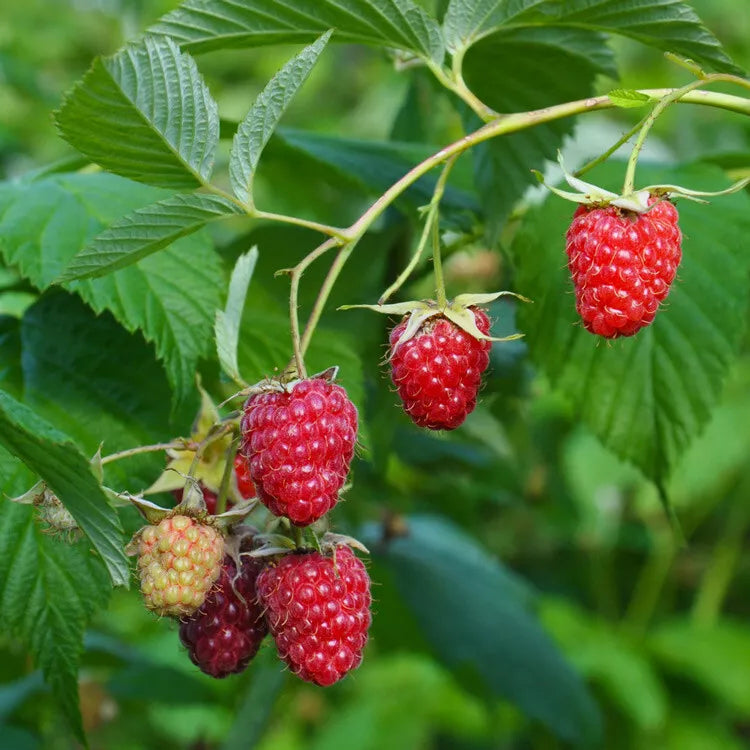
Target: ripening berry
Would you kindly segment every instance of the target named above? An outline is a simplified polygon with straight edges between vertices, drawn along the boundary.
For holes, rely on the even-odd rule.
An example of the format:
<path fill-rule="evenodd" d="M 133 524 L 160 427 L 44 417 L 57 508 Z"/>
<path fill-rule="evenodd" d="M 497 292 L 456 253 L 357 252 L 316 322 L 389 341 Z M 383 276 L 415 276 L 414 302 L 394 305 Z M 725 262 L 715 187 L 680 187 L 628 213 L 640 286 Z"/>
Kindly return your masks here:
<path fill-rule="evenodd" d="M 257 602 L 256 589 L 256 579 L 262 567 L 260 562 L 243 557 L 239 576 L 235 563 L 231 557 L 225 556 L 220 575 L 200 609 L 180 624 L 180 638 L 194 664 L 207 674 L 216 678 L 222 678 L 232 674 L 242 672 L 257 652 L 268 630 L 261 605 Z"/>
<path fill-rule="evenodd" d="M 678 224 L 678 211 L 671 202 L 651 197 L 649 203 L 654 207 L 641 214 L 610 206 L 604 208 L 578 207 L 567 235 L 566 253 L 575 289 L 577 311 L 588 331 L 607 338 L 631 336 L 653 321 L 660 304 L 668 294 L 681 259 L 681 234 Z"/>
<path fill-rule="evenodd" d="M 190 615 L 202 605 L 209 590 L 219 575 L 224 552 L 223 537 L 215 528 L 184 514 L 165 518 L 158 524 L 144 527 L 140 533 L 138 552 L 138 566 L 141 583 L 141 589 L 146 607 L 160 615 L 183 616 Z"/>

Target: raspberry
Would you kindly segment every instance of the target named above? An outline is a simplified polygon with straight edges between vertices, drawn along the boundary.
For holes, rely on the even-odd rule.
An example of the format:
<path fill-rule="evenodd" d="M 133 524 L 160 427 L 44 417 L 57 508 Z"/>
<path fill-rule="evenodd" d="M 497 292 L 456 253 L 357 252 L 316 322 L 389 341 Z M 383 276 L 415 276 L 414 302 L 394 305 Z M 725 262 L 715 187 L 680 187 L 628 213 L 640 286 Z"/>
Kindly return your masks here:
<path fill-rule="evenodd" d="M 366 644 L 370 622 L 370 580 L 364 565 L 346 545 L 336 547 L 335 558 L 324 557 L 318 552 L 295 553 L 285 556 L 276 565 L 265 568 L 258 577 L 257 588 L 259 598 L 266 608 L 266 616 L 280 656 L 298 677 L 321 686 L 332 685 L 361 663 L 363 649 Z"/>
<path fill-rule="evenodd" d="M 141 589 L 146 607 L 160 615 L 182 616 L 192 614 L 204 601 L 207 593 L 219 575 L 224 545 L 222 536 L 216 529 L 185 515 L 164 518 L 158 525 L 147 526 L 141 531 L 138 549 L 138 565 L 141 583 Z"/>
<path fill-rule="evenodd" d="M 248 461 L 241 453 L 236 453 L 234 461 L 234 468 L 238 491 L 244 499 L 248 499 L 254 497 L 256 493 L 255 487 L 250 474 L 250 469 Z"/>
<path fill-rule="evenodd" d="M 268 628 L 256 596 L 256 578 L 262 567 L 259 562 L 243 559 L 239 577 L 232 557 L 226 556 L 221 569 L 221 573 L 201 608 L 188 619 L 182 620 L 179 632 L 180 638 L 194 664 L 211 677 L 220 678 L 243 671 L 249 662 L 256 654 Z"/>
<path fill-rule="evenodd" d="M 255 484 L 259 498 L 276 516 L 285 516 L 298 526 L 306 526 L 320 518 L 337 503 L 340 490 L 346 478 L 354 450 L 357 432 L 357 411 L 343 388 L 319 378 L 300 380 L 287 392 L 267 392 L 250 397 L 245 405 L 242 421 L 243 443 L 242 451 L 249 463 L 251 477 Z"/>
<path fill-rule="evenodd" d="M 668 201 L 651 196 L 648 203 L 653 206 L 647 213 L 638 214 L 611 206 L 603 208 L 578 207 L 567 235 L 566 253 L 575 288 L 577 310 L 587 330 L 595 334 L 608 338 L 633 335 L 653 321 L 660 304 L 667 296 L 681 258 L 681 237 L 677 209 Z"/>
<path fill-rule="evenodd" d="M 477 339 L 443 316 L 429 318 L 414 336 L 394 349 L 408 322 L 408 315 L 390 333 L 391 357 L 391 377 L 406 410 L 416 425 L 435 430 L 451 430 L 459 427 L 475 407 L 482 374 L 488 366 L 491 342 Z M 482 309 L 471 307 L 476 324 L 482 333 L 489 334 L 490 319 Z"/>

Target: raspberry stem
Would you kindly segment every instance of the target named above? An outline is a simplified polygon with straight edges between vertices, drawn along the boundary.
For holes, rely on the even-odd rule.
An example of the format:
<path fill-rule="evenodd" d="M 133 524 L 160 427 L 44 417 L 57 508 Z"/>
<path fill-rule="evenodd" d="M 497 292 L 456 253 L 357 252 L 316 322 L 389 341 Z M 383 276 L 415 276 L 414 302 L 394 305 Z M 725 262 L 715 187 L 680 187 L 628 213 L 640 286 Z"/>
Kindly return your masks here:
<path fill-rule="evenodd" d="M 226 454 L 226 461 L 223 472 L 218 496 L 216 504 L 216 515 L 220 515 L 226 511 L 228 490 L 231 477 L 234 472 L 234 459 L 239 443 L 239 438 L 237 438 L 231 444 L 229 449 Z"/>
<path fill-rule="evenodd" d="M 379 304 L 385 303 L 406 281 L 417 266 L 425 248 L 434 224 L 439 224 L 439 206 L 445 191 L 448 177 L 453 166 L 458 157 L 458 154 L 450 158 L 446 163 L 436 184 L 430 203 L 427 208 L 427 213 L 421 236 L 416 250 L 409 263 L 396 280 L 383 294 L 379 300 Z"/>
<path fill-rule="evenodd" d="M 103 465 L 134 456 L 151 452 L 159 452 L 172 449 L 193 451 L 197 449 L 197 444 L 193 441 L 182 439 L 173 441 L 143 446 L 139 446 L 108 455 L 101 458 L 101 464 Z"/>
<path fill-rule="evenodd" d="M 721 82 L 734 83 L 744 87 L 750 89 L 750 81 L 730 74 L 711 74 L 703 77 L 669 93 L 660 99 L 646 118 L 641 129 L 628 161 L 622 193 L 623 196 L 627 196 L 634 192 L 635 176 L 637 162 L 646 139 L 655 122 L 668 106 L 696 89 L 714 82 Z"/>
<path fill-rule="evenodd" d="M 303 357 L 325 306 L 329 294 L 357 242 L 392 203 L 417 181 L 439 165 L 473 147 L 488 140 L 568 117 L 615 107 L 608 94 L 564 103 L 535 110 L 491 117 L 485 112 L 485 125 L 438 151 L 413 168 L 387 190 L 346 230 L 338 231 L 316 248 L 291 270 L 290 315 L 296 367 L 304 372 Z M 673 97 L 673 101 L 705 105 L 750 116 L 750 99 L 717 92 L 693 90 L 698 87 L 692 84 L 690 89 L 643 89 L 638 92 L 654 100 Z M 340 248 L 320 291 L 301 338 L 298 315 L 298 294 L 300 278 L 308 266 L 335 246 Z M 750 88 L 750 82 L 735 76 L 718 74 L 706 78 L 700 84 L 718 81 L 730 81 Z M 441 71 L 440 81 L 449 80 L 448 75 Z M 456 85 L 448 85 L 450 89 L 458 93 Z"/>

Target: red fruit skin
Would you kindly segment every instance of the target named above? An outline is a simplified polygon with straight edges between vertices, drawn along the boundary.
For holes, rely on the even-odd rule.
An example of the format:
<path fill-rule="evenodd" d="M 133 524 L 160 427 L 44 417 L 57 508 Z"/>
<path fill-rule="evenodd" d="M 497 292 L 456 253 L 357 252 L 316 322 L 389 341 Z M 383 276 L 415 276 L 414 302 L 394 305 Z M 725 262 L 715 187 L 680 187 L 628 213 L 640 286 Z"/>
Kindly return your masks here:
<path fill-rule="evenodd" d="M 257 579 L 258 596 L 266 609 L 266 617 L 280 656 L 298 677 L 321 686 L 330 686 L 360 665 L 371 621 L 370 607 L 371 603 L 370 580 L 364 565 L 346 545 L 336 547 L 335 559 L 323 556 L 317 552 L 293 553 L 282 558 L 276 565 L 265 568 Z"/>
<path fill-rule="evenodd" d="M 433 430 L 453 430 L 460 426 L 475 407 L 482 374 L 488 368 L 491 342 L 475 338 L 444 317 L 429 318 L 415 336 L 393 350 L 408 322 L 408 316 L 390 332 L 391 357 L 391 377 L 406 411 L 416 425 Z M 483 309 L 472 307 L 476 325 L 482 333 L 489 334 L 490 321 Z"/>
<path fill-rule="evenodd" d="M 237 453 L 234 459 L 234 468 L 237 485 L 238 490 L 243 499 L 253 498 L 256 494 L 256 489 L 251 477 L 249 463 L 243 454 Z"/>
<path fill-rule="evenodd" d="M 243 558 L 241 573 L 236 579 L 236 567 L 232 557 L 225 556 L 220 576 L 201 607 L 194 615 L 181 621 L 179 635 L 193 663 L 210 676 L 220 678 L 243 671 L 257 652 L 263 639 L 268 631 L 262 608 L 257 599 L 256 588 L 256 579 L 262 567 L 261 563 Z"/>
<path fill-rule="evenodd" d="M 357 428 L 357 411 L 343 388 L 319 378 L 300 380 L 289 392 L 268 392 L 253 396 L 245 404 L 241 425 L 243 436 L 242 452 L 249 462 L 251 476 L 260 499 L 273 514 L 285 517 L 298 526 L 306 526 L 319 519 L 335 506 L 348 473 L 356 442 Z"/>
<path fill-rule="evenodd" d="M 668 201 L 651 196 L 649 203 L 654 206 L 647 213 L 637 214 L 610 206 L 603 208 L 578 207 L 567 235 L 566 252 L 575 290 L 577 310 L 587 331 L 610 339 L 633 335 L 653 321 L 660 304 L 668 294 L 682 256 L 677 209 Z"/>

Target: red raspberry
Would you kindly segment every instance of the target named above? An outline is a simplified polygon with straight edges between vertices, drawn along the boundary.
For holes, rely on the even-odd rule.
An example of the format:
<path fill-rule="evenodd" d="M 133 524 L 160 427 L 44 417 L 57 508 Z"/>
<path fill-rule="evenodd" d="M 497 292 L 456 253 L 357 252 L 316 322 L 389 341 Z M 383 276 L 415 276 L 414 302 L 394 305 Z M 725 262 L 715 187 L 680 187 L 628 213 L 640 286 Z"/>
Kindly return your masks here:
<path fill-rule="evenodd" d="M 268 628 L 256 595 L 256 579 L 263 566 L 257 561 L 243 559 L 239 577 L 233 559 L 227 555 L 224 559 L 220 576 L 199 611 L 181 622 L 179 632 L 181 640 L 194 664 L 207 674 L 216 678 L 222 678 L 232 674 L 242 672 L 257 652 Z"/>
<path fill-rule="evenodd" d="M 367 641 L 371 615 L 370 579 L 364 565 L 347 546 L 338 545 L 334 558 L 325 557 L 317 552 L 293 553 L 284 557 L 274 566 L 268 566 L 257 578 L 258 599 L 266 606 L 266 616 L 280 656 L 299 678 L 323 686 L 332 685 L 361 663 L 363 649 Z"/>
<path fill-rule="evenodd" d="M 587 330 L 607 338 L 631 336 L 652 322 L 661 303 L 668 294 L 681 259 L 681 237 L 677 209 L 668 201 L 651 196 L 649 202 L 653 207 L 648 212 L 640 214 L 609 206 L 604 208 L 578 207 L 567 235 L 566 251 L 575 288 L 577 310 Z"/>
<path fill-rule="evenodd" d="M 354 450 L 357 432 L 357 411 L 343 388 L 319 378 L 300 380 L 287 392 L 267 392 L 250 397 L 245 405 L 242 421 L 243 444 L 242 451 L 249 461 L 251 477 L 255 484 L 260 499 L 276 516 L 285 516 L 298 526 L 306 526 L 319 519 L 337 503 L 340 490 L 346 478 Z"/>
<path fill-rule="evenodd" d="M 236 453 L 234 461 L 234 468 L 238 491 L 245 500 L 255 496 L 256 490 L 250 474 L 250 469 L 248 461 L 241 453 Z"/>
<path fill-rule="evenodd" d="M 397 389 L 406 411 L 418 426 L 436 430 L 451 430 L 459 427 L 475 407 L 482 374 L 488 366 L 491 342 L 477 339 L 441 315 L 427 319 L 416 335 L 394 349 L 408 322 L 408 315 L 390 334 L 391 356 L 391 378 Z M 490 319 L 482 309 L 471 307 L 476 324 L 482 333 L 489 334 Z"/>

